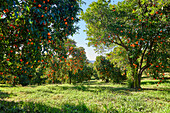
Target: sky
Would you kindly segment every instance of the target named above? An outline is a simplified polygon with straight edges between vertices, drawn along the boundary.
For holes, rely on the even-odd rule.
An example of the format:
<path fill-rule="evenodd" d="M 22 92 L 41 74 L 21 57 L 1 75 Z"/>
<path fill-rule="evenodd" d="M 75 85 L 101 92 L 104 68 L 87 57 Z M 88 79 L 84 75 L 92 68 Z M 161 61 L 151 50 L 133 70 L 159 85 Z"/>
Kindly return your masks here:
<path fill-rule="evenodd" d="M 81 19 L 77 25 L 80 28 L 77 34 L 73 35 L 73 37 L 70 36 L 70 38 L 76 41 L 77 43 L 76 45 L 79 47 L 84 47 L 85 49 L 86 54 L 87 58 L 87 59 L 91 61 L 91 60 L 95 60 L 97 55 L 98 57 L 100 54 L 95 53 L 94 49 L 93 47 L 89 47 L 87 46 L 88 42 L 88 40 L 85 40 L 87 37 L 86 33 L 82 31 L 86 29 L 86 23 L 82 20 Z M 92 2 L 95 2 L 93 1 L 97 2 L 97 0 L 82 0 L 87 4 L 83 4 L 81 7 L 83 10 L 84 13 L 86 10 Z M 117 4 L 117 2 L 122 1 L 124 0 L 111 0 L 112 5 L 113 4 Z"/>

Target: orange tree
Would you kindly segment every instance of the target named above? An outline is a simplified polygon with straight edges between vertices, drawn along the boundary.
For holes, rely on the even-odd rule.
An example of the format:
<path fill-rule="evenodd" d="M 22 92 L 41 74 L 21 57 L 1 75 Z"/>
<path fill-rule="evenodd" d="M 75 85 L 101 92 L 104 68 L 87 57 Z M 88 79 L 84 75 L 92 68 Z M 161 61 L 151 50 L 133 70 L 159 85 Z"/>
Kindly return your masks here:
<path fill-rule="evenodd" d="M 91 80 L 92 75 L 94 75 L 93 72 L 94 72 L 92 66 L 91 68 L 88 64 L 87 66 L 88 62 L 85 66 L 84 64 L 82 71 L 80 68 L 77 73 L 78 79 L 77 81 L 79 82 L 88 81 L 86 80 Z"/>
<path fill-rule="evenodd" d="M 72 79 L 77 81 L 74 82 L 82 82 L 88 78 L 90 77 L 87 77 L 91 75 L 88 75 L 88 71 L 87 62 L 88 64 L 85 50 L 83 47 L 79 47 L 74 49 L 73 50 L 71 56 L 72 54 L 72 58 L 71 58 L 72 60 L 73 61 L 69 62 L 73 64 L 73 68 L 72 69 L 71 67 L 73 76 Z"/>
<path fill-rule="evenodd" d="M 90 80 L 92 76 L 96 79 L 98 80 L 99 78 L 97 74 L 97 71 L 95 70 L 94 63 L 91 63 L 88 61 L 87 67 L 91 68 L 88 70 L 90 71 L 88 71 L 91 76 L 90 75 Z"/>
<path fill-rule="evenodd" d="M 87 73 L 82 72 L 82 71 L 84 67 L 87 63 L 87 59 L 85 51 L 86 50 L 82 47 L 76 47 L 76 42 L 73 40 L 69 40 L 65 43 L 68 43 L 66 44 L 68 52 L 67 55 L 68 53 L 68 58 L 66 62 L 68 71 L 68 75 L 69 83 L 71 84 L 72 82 L 76 83 L 77 82 L 81 82 L 85 79 L 82 79 L 86 77 L 82 77 L 87 75 Z M 84 73 L 82 74 L 79 73 Z"/>
<path fill-rule="evenodd" d="M 64 46 L 66 51 L 67 56 L 62 56 L 62 57 L 64 60 L 63 61 L 58 58 L 57 56 L 52 58 L 49 68 L 47 76 L 48 80 L 47 81 L 51 83 L 54 82 L 52 83 L 61 82 L 59 83 L 69 82 L 70 84 L 72 83 L 81 82 L 85 80 L 90 79 L 90 71 L 89 67 L 86 66 L 87 62 L 87 59 L 84 48 L 82 47 L 77 47 L 75 41 L 71 39 L 67 39 L 64 44 L 65 44 Z"/>
<path fill-rule="evenodd" d="M 129 78 L 132 88 L 140 88 L 141 78 L 143 71 L 149 68 L 153 68 L 157 72 L 157 76 L 161 76 L 167 68 L 169 68 L 168 60 L 168 56 L 167 49 L 169 45 L 169 32 L 168 34 L 169 28 L 169 3 L 170 1 L 166 0 L 162 1 L 163 0 L 148 0 L 150 1 L 142 0 L 125 0 L 120 2 L 116 5 L 111 5 L 109 0 L 108 1 L 104 0 L 98 0 L 97 2 L 93 2 L 86 11 L 84 14 L 83 11 L 81 17 L 87 24 L 87 28 L 86 32 L 88 35 L 89 45 L 93 45 L 95 47 L 99 50 L 102 49 L 106 49 L 111 47 L 115 47 L 117 45 L 122 46 L 126 50 L 128 58 L 128 62 L 130 66 L 130 68 L 128 71 Z"/>
<path fill-rule="evenodd" d="M 49 66 L 45 73 L 45 76 L 42 78 L 48 78 L 44 81 L 46 81 L 46 83 L 64 83 L 67 77 L 66 74 L 67 76 L 67 69 L 66 62 L 66 58 L 63 57 L 65 56 L 61 57 L 65 60 L 64 61 L 59 59 L 58 56 L 56 56 L 52 58 L 49 64 Z"/>
<path fill-rule="evenodd" d="M 127 71 L 129 67 L 128 58 L 126 50 L 122 47 L 120 46 L 118 46 L 114 48 L 112 52 L 108 53 L 106 58 L 110 60 L 114 65 L 120 68 L 123 76 L 126 76 L 126 71 Z"/>
<path fill-rule="evenodd" d="M 105 82 L 109 82 L 110 79 L 112 82 L 118 83 L 122 81 L 120 80 L 122 80 L 126 77 L 123 77 L 121 74 L 120 68 L 116 67 L 114 67 L 114 65 L 108 60 L 103 56 L 98 56 L 97 55 L 96 60 L 94 63 L 94 67 L 97 72 L 98 75 L 100 79 L 105 80 L 107 81 Z"/>
<path fill-rule="evenodd" d="M 67 63 L 69 59 L 72 52 L 73 48 L 76 48 L 76 42 L 74 40 L 68 39 L 64 41 L 64 49 L 65 47 L 66 54 L 62 54 L 56 55 L 53 57 L 52 58 L 49 64 L 49 68 L 47 70 L 45 74 L 46 74 L 46 78 L 49 78 L 46 81 L 46 82 L 51 83 L 63 83 L 68 80 L 69 76 L 68 78 L 69 70 L 68 72 L 70 65 L 70 63 Z M 59 58 L 60 55 L 62 59 Z M 62 60 L 63 59 L 65 60 Z"/>
<path fill-rule="evenodd" d="M 43 71 L 48 65 L 48 61 L 54 54 L 59 56 L 59 60 L 65 60 L 61 57 L 66 54 L 63 42 L 70 35 L 74 34 L 78 28 L 73 24 L 79 20 L 77 16 L 79 11 L 81 10 L 80 7 L 81 1 L 77 0 L 64 0 L 66 1 L 60 0 L 23 0 L 19 1 L 17 0 L 0 0 L 0 46 L 0 73 L 2 76 L 13 75 L 15 79 L 19 78 L 21 84 L 27 86 L 32 77 L 37 76 L 36 72 L 38 65 Z M 44 55 L 46 51 L 49 55 Z M 43 72 L 42 70 L 37 72 Z"/>

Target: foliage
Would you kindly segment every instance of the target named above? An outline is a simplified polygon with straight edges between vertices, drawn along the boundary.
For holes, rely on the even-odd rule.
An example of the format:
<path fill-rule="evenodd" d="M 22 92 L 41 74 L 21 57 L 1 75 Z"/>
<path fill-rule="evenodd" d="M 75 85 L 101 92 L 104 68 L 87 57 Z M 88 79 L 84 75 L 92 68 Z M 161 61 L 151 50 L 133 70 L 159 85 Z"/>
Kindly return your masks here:
<path fill-rule="evenodd" d="M 120 2 L 116 5 L 111 5 L 109 0 L 108 1 L 104 0 L 99 0 L 90 4 L 85 13 L 82 11 L 81 18 L 86 22 L 87 26 L 87 30 L 85 30 L 88 36 L 87 40 L 89 40 L 89 46 L 94 46 L 96 49 L 96 51 L 102 51 L 113 47 L 120 46 L 125 49 L 127 54 L 128 60 L 128 64 L 130 65 L 132 73 L 131 76 L 133 80 L 133 85 L 132 87 L 136 88 L 140 88 L 141 77 L 144 70 L 148 68 L 152 68 L 153 70 L 157 70 L 157 76 L 160 76 L 165 70 L 169 69 L 168 59 L 169 39 L 169 16 L 168 12 L 169 8 L 169 1 L 167 0 L 162 1 L 162 0 L 153 1 L 139 0 L 125 0 Z"/>
<path fill-rule="evenodd" d="M 75 84 L 77 82 L 81 82 L 83 81 L 90 76 L 87 72 L 86 74 L 87 68 L 87 59 L 85 49 L 82 47 L 70 46 L 72 45 L 76 45 L 76 43 L 70 40 L 69 40 L 65 43 L 67 43 L 66 45 L 68 49 L 68 53 L 69 57 L 66 62 L 68 71 L 70 72 L 68 77 L 69 77 L 70 82 L 69 80 L 70 84 L 72 80 Z"/>
<path fill-rule="evenodd" d="M 90 63 L 89 62 L 88 67 L 90 67 L 92 72 L 91 71 L 93 78 L 94 76 L 96 80 L 100 80 L 99 79 L 97 72 L 95 68 L 94 63 Z"/>
<path fill-rule="evenodd" d="M 29 84 L 31 79 L 41 75 L 36 75 L 38 66 L 39 67 L 45 70 L 48 66 L 49 59 L 56 55 L 61 61 L 64 61 L 63 56 L 66 56 L 66 54 L 64 46 L 64 42 L 69 36 L 74 34 L 78 28 L 73 24 L 79 21 L 78 16 L 77 18 L 78 13 L 81 9 L 79 4 L 82 2 L 78 0 L 64 0 L 66 1 L 60 0 L 29 0 L 25 1 L 13 0 L 1 1 L 0 10 L 0 42 L 0 74 L 7 76 L 10 74 L 16 76 L 14 77 L 19 77 L 21 85 Z M 43 72 L 42 70 L 38 72 Z M 27 83 L 23 83 L 27 81 Z M 44 54 L 47 53 L 47 55 Z"/>
<path fill-rule="evenodd" d="M 65 42 L 65 45 L 67 57 L 61 57 L 65 60 L 64 61 L 58 60 L 60 59 L 56 57 L 54 58 L 53 59 L 49 65 L 50 65 L 50 67 L 47 75 L 49 79 L 47 81 L 51 79 L 53 82 L 54 83 L 59 83 L 57 82 L 63 83 L 67 82 L 71 84 L 72 83 L 83 82 L 85 80 L 90 80 L 91 76 L 91 68 L 87 66 L 87 59 L 85 51 L 86 50 L 82 47 L 77 47 L 75 41 L 71 39 L 67 39 Z"/>
<path fill-rule="evenodd" d="M 100 79 L 105 80 L 107 81 L 105 82 L 109 82 L 110 78 L 113 82 L 119 83 L 124 77 L 122 77 L 120 70 L 121 69 L 117 67 L 113 67 L 115 66 L 108 60 L 103 56 L 97 56 L 96 59 L 95 63 L 94 61 L 94 66 L 97 72 L 97 75 L 98 73 Z"/>
<path fill-rule="evenodd" d="M 123 47 L 119 46 L 118 46 L 114 48 L 113 51 L 107 54 L 107 58 L 114 64 L 118 67 L 122 68 L 123 69 L 124 69 L 129 65 L 128 60 L 127 52 L 126 51 Z"/>

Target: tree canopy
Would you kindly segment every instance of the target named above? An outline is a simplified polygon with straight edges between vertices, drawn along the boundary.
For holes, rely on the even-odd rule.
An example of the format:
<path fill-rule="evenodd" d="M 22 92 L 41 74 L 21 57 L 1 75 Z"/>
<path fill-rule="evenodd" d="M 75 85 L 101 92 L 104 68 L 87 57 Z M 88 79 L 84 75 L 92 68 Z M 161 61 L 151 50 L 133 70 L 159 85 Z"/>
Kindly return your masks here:
<path fill-rule="evenodd" d="M 74 23 L 77 23 L 79 20 L 77 16 L 80 11 L 80 1 L 78 0 L 48 0 L 19 0 L 21 1 L 15 0 L 1 0 L 0 3 L 0 34 L 0 65 L 1 63 L 0 70 L 0 75 L 7 75 L 11 74 L 17 77 L 21 77 L 24 76 L 24 78 L 31 77 L 35 74 L 38 66 L 43 67 L 40 69 L 45 69 L 48 65 L 48 60 L 54 56 L 57 55 L 60 60 L 64 60 L 66 57 L 66 50 L 65 52 L 64 42 L 69 36 L 74 34 L 78 28 Z"/>
<path fill-rule="evenodd" d="M 87 24 L 87 29 L 85 30 L 88 36 L 87 40 L 89 40 L 89 46 L 94 46 L 98 50 L 108 49 L 108 48 L 117 46 L 118 45 L 124 48 L 126 51 L 130 67 L 131 67 L 130 71 L 131 75 L 131 80 L 134 84 L 130 87 L 140 88 L 140 84 L 141 78 L 143 71 L 149 68 L 153 68 L 157 70 L 157 74 L 163 74 L 166 69 L 169 68 L 168 60 L 169 32 L 168 34 L 169 28 L 169 1 L 167 0 L 161 1 L 163 0 L 152 0 L 148 1 L 144 0 L 125 0 L 115 5 L 110 4 L 110 0 L 106 1 L 107 0 L 99 0 L 89 5 L 89 8 L 87 8 L 86 12 L 82 12 L 81 17 Z"/>

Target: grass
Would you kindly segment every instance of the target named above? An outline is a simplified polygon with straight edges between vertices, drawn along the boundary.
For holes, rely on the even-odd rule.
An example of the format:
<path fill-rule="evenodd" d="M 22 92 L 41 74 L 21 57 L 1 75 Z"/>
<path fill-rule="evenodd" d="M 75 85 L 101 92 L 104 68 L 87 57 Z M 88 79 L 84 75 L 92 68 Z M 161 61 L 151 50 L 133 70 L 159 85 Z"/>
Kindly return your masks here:
<path fill-rule="evenodd" d="M 142 81 L 142 86 L 145 90 L 137 90 L 130 89 L 124 84 L 119 84 L 105 83 L 101 81 L 97 80 L 92 80 L 88 82 L 83 82 L 85 83 L 75 85 L 63 84 L 50 84 L 38 86 L 35 85 L 23 87 L 19 86 L 14 87 L 9 85 L 4 84 L 0 84 L 0 113 L 17 113 L 21 112 L 30 113 L 61 113 L 59 112 L 68 113 L 135 113 L 139 112 L 148 113 L 150 112 L 155 113 L 170 113 L 170 87 L 169 80 L 167 80 L 163 83 L 161 83 L 157 86 L 158 80 L 146 80 L 146 79 Z"/>

